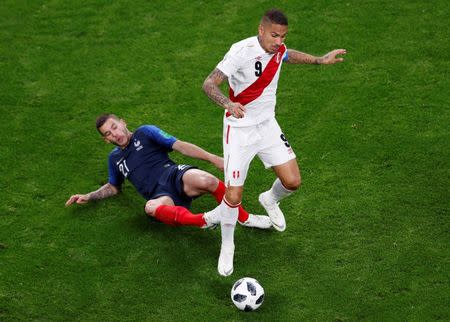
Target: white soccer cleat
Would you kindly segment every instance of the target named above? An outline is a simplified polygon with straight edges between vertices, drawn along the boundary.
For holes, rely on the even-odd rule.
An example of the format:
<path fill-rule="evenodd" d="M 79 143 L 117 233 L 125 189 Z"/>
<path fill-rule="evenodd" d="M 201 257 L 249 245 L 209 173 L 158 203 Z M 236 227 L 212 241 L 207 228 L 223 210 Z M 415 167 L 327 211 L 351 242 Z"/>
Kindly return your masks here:
<path fill-rule="evenodd" d="M 233 267 L 234 249 L 234 245 L 224 245 L 222 244 L 219 258 L 218 263 L 218 271 L 220 275 L 224 276 L 228 276 L 232 274 L 234 269 Z"/>
<path fill-rule="evenodd" d="M 264 208 L 269 216 L 271 220 L 273 227 L 277 230 L 281 232 L 285 230 L 286 228 L 286 222 L 284 216 L 284 215 L 276 202 L 274 203 L 269 202 L 267 196 L 267 192 L 265 192 L 260 194 L 258 199 L 260 203 Z"/>
<path fill-rule="evenodd" d="M 248 227 L 252 227 L 262 229 L 268 229 L 272 227 L 272 222 L 269 216 L 249 214 L 247 221 L 243 222 L 238 222 L 243 226 Z"/>
<path fill-rule="evenodd" d="M 203 218 L 207 224 L 200 228 L 207 229 L 213 229 L 217 228 L 217 225 L 220 224 L 220 212 L 215 209 L 214 210 L 207 212 L 204 213 Z"/>

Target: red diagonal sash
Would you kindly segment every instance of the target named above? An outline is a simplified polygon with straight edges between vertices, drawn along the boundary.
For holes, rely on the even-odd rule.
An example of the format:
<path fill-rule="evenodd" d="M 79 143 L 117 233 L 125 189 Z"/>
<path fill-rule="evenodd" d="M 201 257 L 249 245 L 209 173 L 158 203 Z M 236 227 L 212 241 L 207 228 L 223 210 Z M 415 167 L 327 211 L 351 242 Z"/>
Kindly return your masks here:
<path fill-rule="evenodd" d="M 239 94 L 236 96 L 234 96 L 234 92 L 230 86 L 229 90 L 229 97 L 232 102 L 238 102 L 245 105 L 251 102 L 259 97 L 267 86 L 271 83 L 281 63 L 281 61 L 286 50 L 286 46 L 284 44 L 279 47 L 277 52 L 271 59 L 264 70 L 259 78 L 253 83 Z"/>

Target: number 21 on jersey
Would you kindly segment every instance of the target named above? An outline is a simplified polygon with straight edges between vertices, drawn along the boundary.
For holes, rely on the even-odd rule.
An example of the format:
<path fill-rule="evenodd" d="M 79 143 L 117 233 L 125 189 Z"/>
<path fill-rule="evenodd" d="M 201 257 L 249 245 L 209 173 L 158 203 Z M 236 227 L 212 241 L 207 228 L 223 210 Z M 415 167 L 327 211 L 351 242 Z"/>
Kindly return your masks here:
<path fill-rule="evenodd" d="M 126 159 L 125 159 L 117 166 L 119 167 L 119 171 L 125 176 L 123 177 L 127 177 L 130 171 L 126 163 Z"/>

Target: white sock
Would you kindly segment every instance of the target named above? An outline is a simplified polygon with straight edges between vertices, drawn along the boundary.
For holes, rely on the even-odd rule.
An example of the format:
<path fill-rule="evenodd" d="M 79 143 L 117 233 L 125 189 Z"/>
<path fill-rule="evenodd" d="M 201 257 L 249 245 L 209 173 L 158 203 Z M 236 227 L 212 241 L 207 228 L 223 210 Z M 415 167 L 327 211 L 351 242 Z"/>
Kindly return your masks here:
<path fill-rule="evenodd" d="M 220 205 L 221 219 L 221 226 L 222 244 L 232 246 L 234 245 L 234 231 L 236 223 L 238 216 L 238 206 L 240 205 L 232 206 L 228 205 L 224 197 Z"/>
<path fill-rule="evenodd" d="M 274 182 L 270 190 L 266 191 L 268 192 L 267 197 L 272 200 L 268 200 L 272 202 L 276 203 L 280 201 L 282 199 L 288 196 L 294 192 L 294 191 L 286 189 L 281 182 L 279 178 L 277 178 Z"/>

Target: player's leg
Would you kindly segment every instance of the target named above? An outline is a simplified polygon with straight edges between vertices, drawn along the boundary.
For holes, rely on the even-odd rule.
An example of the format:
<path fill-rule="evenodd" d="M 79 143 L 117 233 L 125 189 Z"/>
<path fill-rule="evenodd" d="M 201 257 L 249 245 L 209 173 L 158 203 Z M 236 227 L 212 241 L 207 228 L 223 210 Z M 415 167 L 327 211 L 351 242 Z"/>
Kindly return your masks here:
<path fill-rule="evenodd" d="M 199 169 L 191 168 L 184 173 L 182 178 L 183 184 L 183 189 L 186 195 L 190 197 L 196 197 L 202 195 L 206 193 L 213 193 L 217 189 L 219 180 L 211 174 L 205 171 Z"/>
<path fill-rule="evenodd" d="M 186 195 L 190 197 L 196 197 L 206 193 L 210 193 L 214 197 L 218 204 L 221 203 L 225 194 L 226 188 L 225 184 L 215 176 L 205 171 L 197 169 L 190 169 L 182 176 L 183 184 L 183 188 Z M 273 226 L 269 217 L 260 215 L 250 214 L 240 205 L 238 209 L 238 222 L 242 225 L 248 227 L 253 227 L 263 229 L 267 229 Z M 216 224 L 220 222 L 220 216 L 218 208 L 205 213 L 208 220 L 208 222 Z"/>
<path fill-rule="evenodd" d="M 269 143 L 268 146 L 261 150 L 258 155 L 266 166 L 266 168 L 271 167 L 274 171 L 277 177 L 269 190 L 260 194 L 259 201 L 271 218 L 274 228 L 280 231 L 285 231 L 286 225 L 284 215 L 278 205 L 280 200 L 288 196 L 299 187 L 301 182 L 300 171 L 293 151 L 275 119 L 274 119 L 265 124 L 264 133 L 267 135 L 264 141 Z"/>
<path fill-rule="evenodd" d="M 219 179 L 207 172 L 199 169 L 191 168 L 184 173 L 182 177 L 183 186 L 183 190 L 186 195 L 191 198 L 197 197 L 206 193 L 210 193 L 214 194 L 219 188 Z M 215 228 L 216 225 L 220 223 L 220 210 L 218 206 L 216 208 L 204 213 L 204 218 L 207 223 L 205 228 Z"/>
<path fill-rule="evenodd" d="M 219 205 L 221 203 L 225 195 L 226 187 L 224 183 L 216 177 L 209 173 L 198 169 L 190 169 L 183 175 L 184 190 L 186 194 L 191 197 L 195 197 L 201 195 L 205 193 L 209 193 L 213 195 Z M 244 221 L 248 220 L 248 214 L 240 205 L 239 210 L 238 220 L 242 219 Z"/>
<path fill-rule="evenodd" d="M 156 219 L 156 210 L 159 206 L 164 205 L 174 206 L 174 203 L 172 199 L 168 196 L 162 196 L 157 198 L 148 200 L 145 205 L 144 209 L 147 215 L 151 217 L 155 217 Z"/>
<path fill-rule="evenodd" d="M 245 143 L 249 142 L 249 128 L 238 128 L 232 127 L 225 119 L 224 124 L 223 142 L 224 158 L 224 174 L 226 186 L 225 196 L 220 204 L 222 242 L 218 265 L 219 274 L 226 276 L 232 274 L 233 270 L 234 246 L 234 233 L 236 222 L 238 218 L 239 208 L 241 202 L 244 184 L 250 162 L 256 154 L 251 145 Z"/>
<path fill-rule="evenodd" d="M 180 206 L 176 206 L 172 198 L 168 196 L 162 196 L 154 199 L 148 200 L 145 206 L 145 211 L 147 215 L 153 217 L 162 222 L 168 225 L 177 226 L 183 225 L 190 226 L 197 226 L 203 228 L 208 228 L 209 226 L 207 222 L 204 217 L 204 213 L 198 214 L 192 214 L 187 208 Z"/>
<path fill-rule="evenodd" d="M 285 163 L 277 166 L 273 166 L 272 168 L 277 176 L 277 178 L 272 185 L 272 186 L 268 191 L 264 193 L 266 203 L 272 204 L 276 204 L 299 188 L 301 184 L 301 180 L 300 171 L 296 159 L 293 159 Z"/>
<path fill-rule="evenodd" d="M 221 203 L 226 191 L 226 187 L 224 183 L 216 177 L 209 173 L 205 171 L 197 169 L 189 169 L 183 176 L 183 186 L 184 192 L 190 197 L 196 197 L 203 194 L 208 193 L 212 194 L 213 196 L 219 204 Z"/>
<path fill-rule="evenodd" d="M 279 183 L 274 188 L 274 193 L 275 197 L 279 200 L 283 198 L 296 190 L 300 187 L 301 183 L 301 176 L 299 167 L 296 159 L 293 159 L 285 163 L 277 166 L 273 166 L 272 168 L 277 176 Z"/>
<path fill-rule="evenodd" d="M 269 217 L 265 215 L 260 215 L 249 213 L 240 204 L 238 212 L 238 223 L 242 225 L 242 226 L 263 229 L 268 229 L 272 227 L 272 223 Z M 220 204 L 222 200 L 225 195 L 226 187 L 224 183 L 220 180 L 218 180 L 218 185 L 216 189 L 211 193 L 219 204 Z"/>

